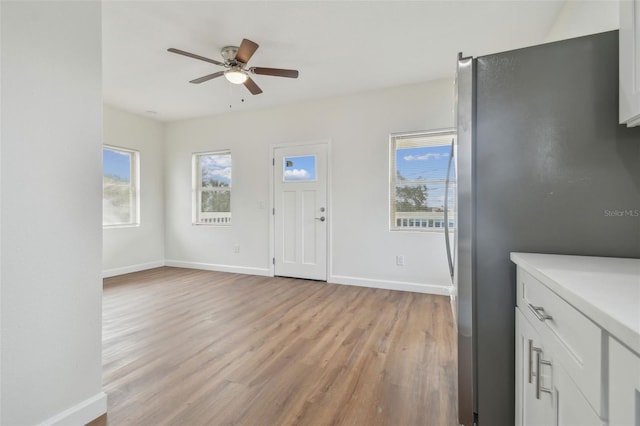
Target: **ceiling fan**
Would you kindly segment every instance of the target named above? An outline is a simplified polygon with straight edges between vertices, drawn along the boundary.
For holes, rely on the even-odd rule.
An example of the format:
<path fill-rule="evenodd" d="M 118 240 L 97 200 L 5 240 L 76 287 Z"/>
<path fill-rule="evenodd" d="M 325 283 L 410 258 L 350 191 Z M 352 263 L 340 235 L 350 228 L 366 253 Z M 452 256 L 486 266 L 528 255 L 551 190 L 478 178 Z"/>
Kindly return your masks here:
<path fill-rule="evenodd" d="M 186 56 L 211 63 L 226 68 L 226 71 L 219 71 L 190 81 L 190 83 L 199 84 L 224 75 L 227 80 L 234 84 L 243 84 L 254 96 L 263 92 L 260 88 L 248 75 L 253 74 L 274 76 L 292 78 L 297 78 L 299 74 L 297 70 L 257 67 L 246 67 L 248 62 L 259 46 L 257 43 L 247 39 L 243 39 L 239 47 L 233 46 L 222 47 L 221 52 L 224 62 L 219 61 L 181 50 L 169 47 L 168 51 L 174 53 Z"/>

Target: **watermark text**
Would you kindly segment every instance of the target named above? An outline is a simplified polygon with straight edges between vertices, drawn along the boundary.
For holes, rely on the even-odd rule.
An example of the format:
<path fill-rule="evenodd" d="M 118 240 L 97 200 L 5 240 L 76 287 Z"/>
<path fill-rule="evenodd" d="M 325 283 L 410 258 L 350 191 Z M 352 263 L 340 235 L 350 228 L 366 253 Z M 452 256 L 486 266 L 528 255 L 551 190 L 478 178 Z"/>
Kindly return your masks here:
<path fill-rule="evenodd" d="M 604 216 L 607 217 L 640 217 L 640 209 L 618 209 L 606 210 L 605 208 L 604 212 Z"/>

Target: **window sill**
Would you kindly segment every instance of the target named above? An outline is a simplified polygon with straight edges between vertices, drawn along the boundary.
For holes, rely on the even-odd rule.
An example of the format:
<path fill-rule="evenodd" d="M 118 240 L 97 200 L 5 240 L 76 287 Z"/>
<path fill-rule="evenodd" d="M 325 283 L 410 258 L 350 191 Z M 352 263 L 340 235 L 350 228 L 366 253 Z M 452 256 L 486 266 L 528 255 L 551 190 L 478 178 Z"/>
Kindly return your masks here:
<path fill-rule="evenodd" d="M 135 228 L 140 227 L 140 224 L 138 223 L 136 224 L 130 224 L 110 225 L 103 225 L 103 230 L 105 229 L 109 229 L 128 228 Z"/>
<path fill-rule="evenodd" d="M 445 229 L 443 228 L 431 229 L 409 228 L 392 228 L 388 230 L 391 232 L 406 232 L 425 233 L 444 233 Z M 453 228 L 450 229 L 453 230 Z"/>

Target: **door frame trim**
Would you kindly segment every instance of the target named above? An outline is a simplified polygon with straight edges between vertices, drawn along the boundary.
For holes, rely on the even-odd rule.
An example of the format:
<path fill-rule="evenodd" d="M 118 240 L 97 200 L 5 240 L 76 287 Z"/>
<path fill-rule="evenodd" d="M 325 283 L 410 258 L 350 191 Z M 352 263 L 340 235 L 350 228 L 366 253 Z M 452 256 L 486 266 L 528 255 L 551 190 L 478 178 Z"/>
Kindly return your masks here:
<path fill-rule="evenodd" d="M 275 179 L 274 181 L 275 166 L 273 162 L 275 158 L 275 150 L 281 148 L 287 148 L 311 145 L 326 145 L 327 151 L 327 179 L 326 183 L 327 205 L 327 223 L 326 262 L 327 272 L 326 270 L 327 283 L 331 277 L 332 265 L 332 219 L 333 215 L 332 202 L 332 139 L 325 139 L 276 143 L 270 145 L 270 154 L 269 162 L 271 163 L 269 177 L 269 208 L 268 213 L 270 218 L 269 223 L 269 256 L 268 260 L 269 270 L 269 276 L 275 277 L 275 266 L 272 261 L 275 255 L 275 216 L 273 213 L 275 206 Z"/>

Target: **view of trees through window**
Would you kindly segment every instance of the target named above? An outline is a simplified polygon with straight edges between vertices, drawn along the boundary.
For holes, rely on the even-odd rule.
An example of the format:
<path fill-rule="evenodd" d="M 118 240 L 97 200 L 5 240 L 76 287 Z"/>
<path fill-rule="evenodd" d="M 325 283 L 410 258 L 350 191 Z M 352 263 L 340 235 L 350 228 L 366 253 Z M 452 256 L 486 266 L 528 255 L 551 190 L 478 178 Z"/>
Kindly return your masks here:
<path fill-rule="evenodd" d="M 428 133 L 391 138 L 391 212 L 391 229 L 431 230 L 444 228 L 445 195 L 448 169 L 451 155 L 451 144 L 455 136 L 452 132 L 432 134 Z M 452 161 L 448 191 L 449 224 L 451 227 L 455 226 L 455 175 Z"/>
<path fill-rule="evenodd" d="M 231 155 L 229 151 L 194 154 L 194 173 L 195 189 L 194 222 L 201 224 L 216 224 L 229 225 L 231 221 Z"/>
<path fill-rule="evenodd" d="M 136 151 L 104 146 L 103 151 L 103 226 L 135 225 L 139 223 L 138 216 L 138 192 L 137 183 L 138 155 Z"/>

